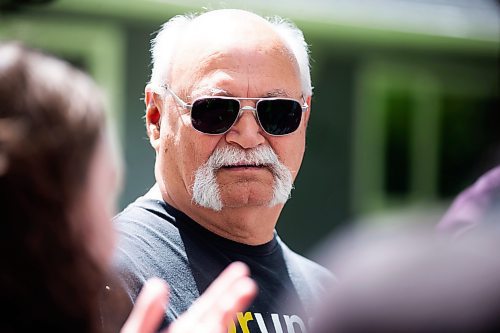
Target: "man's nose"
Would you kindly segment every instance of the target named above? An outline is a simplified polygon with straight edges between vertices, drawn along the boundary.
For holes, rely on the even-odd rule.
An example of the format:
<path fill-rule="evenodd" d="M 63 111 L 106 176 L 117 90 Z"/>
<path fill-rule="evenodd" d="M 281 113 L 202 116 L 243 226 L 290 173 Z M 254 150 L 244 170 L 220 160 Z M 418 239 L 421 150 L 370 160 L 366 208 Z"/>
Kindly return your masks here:
<path fill-rule="evenodd" d="M 243 107 L 239 118 L 229 132 L 225 135 L 227 143 L 232 143 L 236 144 L 245 149 L 254 148 L 261 144 L 265 142 L 264 134 L 253 111 L 248 108 Z"/>

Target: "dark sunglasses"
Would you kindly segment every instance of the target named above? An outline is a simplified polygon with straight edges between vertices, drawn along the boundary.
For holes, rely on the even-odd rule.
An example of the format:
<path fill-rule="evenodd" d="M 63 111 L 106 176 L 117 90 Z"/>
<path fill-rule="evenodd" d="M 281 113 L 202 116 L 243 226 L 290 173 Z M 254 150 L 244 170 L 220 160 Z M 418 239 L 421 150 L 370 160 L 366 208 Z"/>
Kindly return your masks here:
<path fill-rule="evenodd" d="M 186 103 L 171 90 L 167 85 L 162 86 L 170 93 L 178 104 L 184 108 L 190 110 L 191 120 L 192 126 L 197 130 L 203 133 L 213 135 L 220 135 L 229 131 L 241 115 L 243 111 L 252 111 L 262 129 L 267 133 L 274 136 L 280 136 L 290 134 L 297 130 L 300 124 L 303 113 L 309 108 L 306 102 L 302 105 L 297 100 L 288 98 L 238 98 L 221 96 L 203 97 L 196 99 L 190 104 Z M 240 100 L 251 100 L 256 101 L 255 107 L 247 106 L 241 107 Z"/>

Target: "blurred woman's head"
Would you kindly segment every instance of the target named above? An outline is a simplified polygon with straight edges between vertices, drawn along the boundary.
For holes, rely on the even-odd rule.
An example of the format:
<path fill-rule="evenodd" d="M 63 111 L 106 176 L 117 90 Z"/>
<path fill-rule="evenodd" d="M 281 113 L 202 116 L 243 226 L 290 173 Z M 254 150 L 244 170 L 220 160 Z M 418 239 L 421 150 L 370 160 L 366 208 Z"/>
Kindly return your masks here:
<path fill-rule="evenodd" d="M 110 222 L 116 187 L 115 165 L 105 131 L 105 117 L 101 92 L 87 75 L 64 62 L 53 57 L 14 43 L 0 44 L 0 201 L 1 227 L 0 250 L 3 268 L 0 283 L 7 296 L 6 303 L 10 308 L 6 314 L 13 323 L 19 320 L 19 327 L 36 324 L 27 322 L 21 314 L 28 313 L 43 326 L 53 329 L 65 330 L 64 318 L 58 316 L 58 310 L 73 314 L 76 321 L 81 320 L 83 331 L 94 330 L 87 325 L 98 322 L 88 318 L 94 316 L 95 304 L 113 248 L 113 230 Z M 52 324 L 48 318 L 57 318 Z"/>
<path fill-rule="evenodd" d="M 498 258 L 500 235 L 498 225 L 479 225 L 455 240 L 435 233 L 434 226 L 423 222 L 416 224 L 406 222 L 401 224 L 357 225 L 333 236 L 324 246 L 321 261 L 337 274 L 338 282 L 331 287 L 317 306 L 317 317 L 311 331 L 315 333 L 439 333 L 500 332 L 500 262 Z"/>

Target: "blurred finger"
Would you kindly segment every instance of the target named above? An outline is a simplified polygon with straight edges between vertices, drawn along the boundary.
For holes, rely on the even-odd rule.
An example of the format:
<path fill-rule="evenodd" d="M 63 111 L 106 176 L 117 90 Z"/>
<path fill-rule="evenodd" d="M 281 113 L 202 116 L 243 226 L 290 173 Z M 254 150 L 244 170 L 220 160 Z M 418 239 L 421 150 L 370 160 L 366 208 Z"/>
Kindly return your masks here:
<path fill-rule="evenodd" d="M 165 309 L 168 302 L 169 290 L 166 282 L 158 278 L 154 278 L 147 280 L 139 295 L 132 311 L 121 331 L 121 333 L 151 333 L 156 332 L 164 316 Z"/>
<path fill-rule="evenodd" d="M 255 296 L 257 292 L 257 285 L 249 276 L 248 267 L 242 263 L 233 263 L 225 269 L 200 298 L 191 306 L 189 310 L 176 321 L 168 332 L 171 333 L 182 333 L 198 331 L 202 331 L 208 333 L 226 332 L 229 321 L 234 318 L 236 313 L 243 310 L 248 306 Z"/>

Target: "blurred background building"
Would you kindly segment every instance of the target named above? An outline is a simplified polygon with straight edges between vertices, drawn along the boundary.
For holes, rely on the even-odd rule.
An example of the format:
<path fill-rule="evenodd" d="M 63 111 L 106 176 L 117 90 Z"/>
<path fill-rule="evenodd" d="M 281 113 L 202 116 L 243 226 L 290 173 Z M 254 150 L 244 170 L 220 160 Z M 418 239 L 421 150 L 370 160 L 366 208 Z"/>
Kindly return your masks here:
<path fill-rule="evenodd" d="M 265 16 L 279 15 L 290 18 L 303 30 L 311 50 L 314 92 L 305 159 L 290 201 L 285 207 L 278 225 L 279 232 L 295 250 L 306 254 L 328 234 L 349 223 L 401 223 L 416 219 L 426 223 L 436 223 L 454 196 L 487 170 L 500 162 L 499 48 L 500 36 L 500 15 L 498 1 L 488 0 L 263 0 L 239 1 L 150 0 L 0 0 L 0 40 L 16 39 L 58 55 L 90 73 L 107 93 L 111 120 L 118 136 L 126 167 L 126 181 L 120 201 L 120 209 L 147 190 L 153 183 L 154 152 L 147 139 L 144 126 L 143 90 L 150 73 L 149 41 L 164 21 L 177 14 L 220 8 L 238 8 L 250 10 Z"/>

